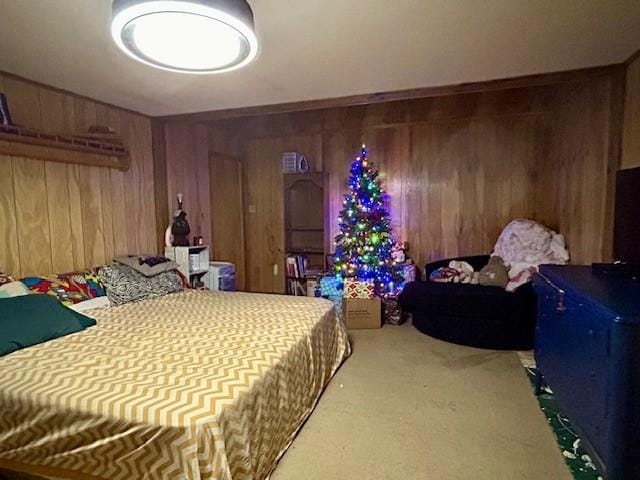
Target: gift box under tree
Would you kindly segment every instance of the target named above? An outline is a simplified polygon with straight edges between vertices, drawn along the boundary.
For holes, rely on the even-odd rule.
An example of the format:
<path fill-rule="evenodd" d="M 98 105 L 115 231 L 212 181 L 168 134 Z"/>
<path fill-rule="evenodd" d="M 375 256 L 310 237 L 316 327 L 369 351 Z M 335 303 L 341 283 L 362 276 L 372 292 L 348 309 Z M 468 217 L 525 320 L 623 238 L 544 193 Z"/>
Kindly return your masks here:
<path fill-rule="evenodd" d="M 343 280 L 335 276 L 329 275 L 321 278 L 320 281 L 320 295 L 325 298 L 333 302 L 337 312 L 341 314 L 342 310 L 343 294 Z"/>
<path fill-rule="evenodd" d="M 388 324 L 395 325 L 399 325 L 403 323 L 405 319 L 400 308 L 398 303 L 398 299 L 396 295 L 388 295 L 382 298 L 383 319 L 383 323 Z"/>
<path fill-rule="evenodd" d="M 374 298 L 374 283 L 365 281 L 360 281 L 350 278 L 346 278 L 344 284 L 344 298 L 358 299 L 370 299 Z"/>

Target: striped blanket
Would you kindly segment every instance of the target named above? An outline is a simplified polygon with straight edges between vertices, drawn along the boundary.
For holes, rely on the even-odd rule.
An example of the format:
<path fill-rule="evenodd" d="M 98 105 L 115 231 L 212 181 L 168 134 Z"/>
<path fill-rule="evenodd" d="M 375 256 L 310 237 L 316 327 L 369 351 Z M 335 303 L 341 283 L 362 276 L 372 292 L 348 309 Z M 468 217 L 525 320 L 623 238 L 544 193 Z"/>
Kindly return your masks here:
<path fill-rule="evenodd" d="M 322 391 L 350 350 L 345 329 L 335 315 L 332 303 L 320 299 L 239 293 L 215 293 L 190 290 L 136 303 L 90 311 L 98 325 L 85 331 L 15 352 L 0 359 L 0 468 L 65 478 L 100 479 L 184 479 L 251 480 L 267 478 L 320 397 Z"/>

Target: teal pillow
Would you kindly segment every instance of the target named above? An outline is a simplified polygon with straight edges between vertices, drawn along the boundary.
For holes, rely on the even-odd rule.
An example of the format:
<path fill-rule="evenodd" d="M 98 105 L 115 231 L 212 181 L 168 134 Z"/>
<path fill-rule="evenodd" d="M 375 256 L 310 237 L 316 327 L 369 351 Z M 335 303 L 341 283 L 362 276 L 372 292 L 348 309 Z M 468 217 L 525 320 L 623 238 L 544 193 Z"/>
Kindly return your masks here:
<path fill-rule="evenodd" d="M 0 356 L 40 343 L 74 333 L 96 324 L 94 320 L 64 306 L 54 297 L 46 294 L 33 294 L 0 300 Z"/>

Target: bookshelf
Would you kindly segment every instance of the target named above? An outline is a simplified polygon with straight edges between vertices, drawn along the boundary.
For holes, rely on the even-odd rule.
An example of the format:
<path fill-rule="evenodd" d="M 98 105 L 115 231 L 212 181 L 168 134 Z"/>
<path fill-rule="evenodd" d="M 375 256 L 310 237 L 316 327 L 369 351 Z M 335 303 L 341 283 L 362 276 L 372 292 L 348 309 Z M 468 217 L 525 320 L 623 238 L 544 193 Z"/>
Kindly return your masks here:
<path fill-rule="evenodd" d="M 299 173 L 283 174 L 284 195 L 285 255 L 285 292 L 294 295 L 305 295 L 312 294 L 314 284 L 325 270 L 326 264 L 327 227 L 325 216 L 326 207 L 325 184 L 325 175 L 321 171 L 311 173 Z"/>
<path fill-rule="evenodd" d="M 203 276 L 209 272 L 209 247 L 203 246 L 187 246 L 183 247 L 179 246 L 174 247 L 170 246 L 165 246 L 165 256 L 179 264 L 178 270 L 186 277 L 193 288 L 204 288 Z"/>

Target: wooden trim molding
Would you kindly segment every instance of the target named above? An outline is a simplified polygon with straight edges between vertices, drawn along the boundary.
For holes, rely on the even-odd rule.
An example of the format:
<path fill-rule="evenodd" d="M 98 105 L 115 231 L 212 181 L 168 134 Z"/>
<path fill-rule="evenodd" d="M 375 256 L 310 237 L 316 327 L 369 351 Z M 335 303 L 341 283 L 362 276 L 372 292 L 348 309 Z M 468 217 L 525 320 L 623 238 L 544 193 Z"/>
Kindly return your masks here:
<path fill-rule="evenodd" d="M 428 87 L 396 91 L 356 95 L 336 98 L 285 103 L 251 107 L 236 108 L 157 117 L 167 121 L 174 121 L 190 123 L 204 123 L 224 119 L 240 117 L 286 113 L 332 108 L 374 104 L 395 101 L 469 93 L 491 91 L 583 81 L 596 77 L 608 75 L 621 64 L 608 65 L 575 70 L 564 71 L 460 84 Z"/>
<path fill-rule="evenodd" d="M 48 133 L 22 127 L 2 125 L 0 129 L 0 154 L 66 163 L 72 163 L 90 166 L 102 166 L 126 171 L 130 168 L 131 160 L 127 149 L 120 138 L 110 135 L 102 139 L 90 134 L 86 136 Z"/>
<path fill-rule="evenodd" d="M 124 156 L 110 156 L 74 150 L 70 150 L 41 145 L 14 142 L 0 138 L 0 155 L 5 155 L 50 161 L 55 162 L 77 164 L 89 166 L 97 166 L 113 168 L 124 171 L 130 169 L 130 158 L 128 155 Z"/>
<path fill-rule="evenodd" d="M 624 61 L 624 65 L 628 67 L 629 65 L 639 58 L 640 58 L 640 49 L 639 49 L 636 51 L 629 57 Z"/>

